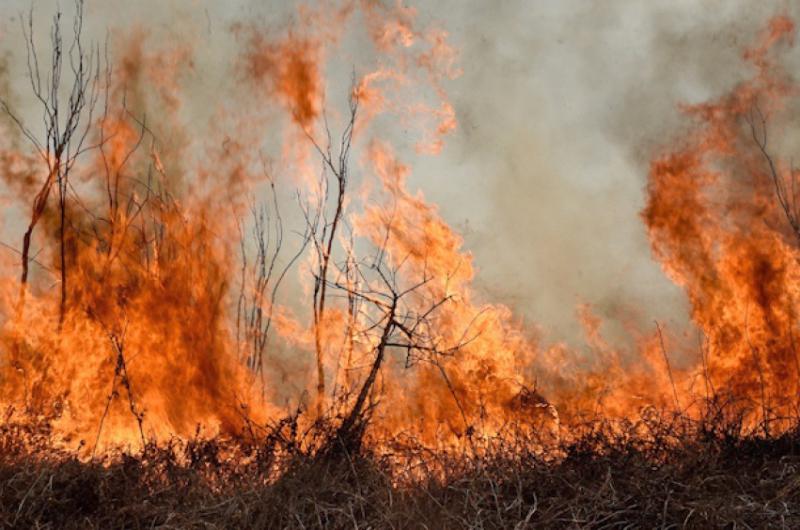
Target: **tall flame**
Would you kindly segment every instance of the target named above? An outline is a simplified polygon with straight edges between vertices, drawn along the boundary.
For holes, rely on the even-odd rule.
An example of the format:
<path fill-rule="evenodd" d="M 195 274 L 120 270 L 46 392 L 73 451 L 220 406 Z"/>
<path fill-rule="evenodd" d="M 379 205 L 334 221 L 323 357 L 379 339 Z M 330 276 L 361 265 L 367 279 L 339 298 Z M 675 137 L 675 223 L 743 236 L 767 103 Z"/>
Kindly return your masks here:
<path fill-rule="evenodd" d="M 679 147 L 655 159 L 651 165 L 648 203 L 642 214 L 649 231 L 653 252 L 671 278 L 685 288 L 692 307 L 692 318 L 704 336 L 702 351 L 704 376 L 713 388 L 749 402 L 751 408 L 770 407 L 778 417 L 795 409 L 800 375 L 796 346 L 798 289 L 798 244 L 777 198 L 768 163 L 759 148 L 772 118 L 777 118 L 797 91 L 775 56 L 778 48 L 793 44 L 794 24 L 789 18 L 779 16 L 771 21 L 758 44 L 743 54 L 756 74 L 717 100 L 683 108 L 696 125 Z M 776 159 L 778 180 L 796 178 Z"/>

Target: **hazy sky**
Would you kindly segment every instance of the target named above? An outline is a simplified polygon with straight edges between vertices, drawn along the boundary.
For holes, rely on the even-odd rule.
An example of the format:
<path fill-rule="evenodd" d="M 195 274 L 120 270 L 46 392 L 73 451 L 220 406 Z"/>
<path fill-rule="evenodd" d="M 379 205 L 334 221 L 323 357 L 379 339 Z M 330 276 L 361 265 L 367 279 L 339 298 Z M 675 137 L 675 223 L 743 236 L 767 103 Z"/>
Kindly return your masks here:
<path fill-rule="evenodd" d="M 462 77 L 446 84 L 460 123 L 440 157 L 415 159 L 413 182 L 440 206 L 445 217 L 462 231 L 481 271 L 480 287 L 493 299 L 511 304 L 523 316 L 542 325 L 554 339 L 573 339 L 579 331 L 574 318 L 577 303 L 593 303 L 600 315 L 611 316 L 629 306 L 638 307 L 643 321 L 681 319 L 686 302 L 653 261 L 640 218 L 649 157 L 679 133 L 681 122 L 675 108 L 679 101 L 700 101 L 726 89 L 747 73 L 740 60 L 740 51 L 771 15 L 792 10 L 787 2 L 743 0 L 589 0 L 514 1 L 442 0 L 416 3 L 421 17 L 444 26 L 461 55 Z M 113 40 L 115 29 L 145 24 L 177 39 L 193 37 L 200 70 L 225 63 L 231 40 L 227 30 L 232 22 L 262 17 L 278 26 L 293 9 L 284 2 L 252 0 L 87 0 L 87 13 L 94 31 L 107 27 Z M 30 0 L 0 0 L 0 47 L 18 57 L 20 42 L 18 14 L 30 6 Z M 54 1 L 35 1 L 39 17 L 50 15 Z M 12 59 L 12 85 L 18 83 L 23 72 Z M 205 98 L 213 97 L 213 83 L 207 83 Z"/>

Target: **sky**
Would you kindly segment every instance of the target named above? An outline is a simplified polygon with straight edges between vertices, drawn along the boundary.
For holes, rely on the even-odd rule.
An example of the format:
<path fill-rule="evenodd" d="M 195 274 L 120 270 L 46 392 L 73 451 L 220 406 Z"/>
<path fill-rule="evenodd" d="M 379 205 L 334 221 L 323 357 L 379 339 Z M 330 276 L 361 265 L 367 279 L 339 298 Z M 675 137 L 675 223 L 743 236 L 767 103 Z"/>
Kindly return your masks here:
<path fill-rule="evenodd" d="M 670 282 L 653 259 L 639 213 L 643 206 L 649 159 L 680 136 L 684 123 L 678 110 L 679 102 L 699 102 L 725 91 L 747 74 L 739 54 L 771 15 L 798 10 L 785 1 L 711 0 L 548 0 L 444 0 L 414 3 L 422 19 L 443 27 L 460 53 L 461 76 L 445 84 L 460 124 L 439 156 L 414 159 L 411 183 L 438 205 L 445 218 L 461 232 L 479 270 L 478 287 L 488 300 L 507 303 L 526 321 L 540 326 L 548 339 L 575 342 L 581 337 L 575 307 L 586 302 L 611 323 L 618 314 L 634 311 L 644 326 L 655 320 L 683 327 L 688 307 L 680 289 Z M 87 0 L 87 15 L 92 33 L 113 38 L 120 32 L 143 24 L 167 39 L 191 41 L 196 50 L 197 68 L 205 77 L 197 86 L 196 111 L 213 100 L 235 41 L 228 30 L 235 22 L 260 19 L 280 29 L 295 10 L 287 2 L 244 0 Z M 13 92 L 24 92 L 19 17 L 31 6 L 31 0 L 0 0 L 0 50 L 9 57 L 9 81 Z M 43 29 L 56 2 L 36 0 L 35 15 Z"/>

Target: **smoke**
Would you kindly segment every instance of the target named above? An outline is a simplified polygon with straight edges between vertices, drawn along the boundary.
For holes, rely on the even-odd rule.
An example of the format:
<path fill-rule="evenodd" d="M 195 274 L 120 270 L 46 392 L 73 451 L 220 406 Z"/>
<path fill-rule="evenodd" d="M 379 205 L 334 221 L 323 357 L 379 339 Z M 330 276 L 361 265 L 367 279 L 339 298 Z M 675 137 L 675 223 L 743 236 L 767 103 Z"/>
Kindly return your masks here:
<path fill-rule="evenodd" d="M 583 332 L 574 310 L 582 302 L 590 303 L 612 335 L 619 320 L 632 317 L 640 328 L 651 329 L 656 319 L 677 331 L 687 330 L 685 298 L 654 263 L 640 218 L 649 159 L 685 126 L 678 104 L 701 101 L 724 92 L 750 73 L 741 60 L 741 52 L 770 17 L 785 10 L 786 2 L 538 2 L 507 1 L 487 6 L 477 2 L 466 6 L 460 2 L 440 4 L 456 46 L 461 49 L 464 74 L 451 89 L 461 128 L 434 168 L 443 178 L 420 183 L 433 189 L 429 197 L 440 204 L 446 217 L 462 224 L 468 246 L 475 254 L 480 281 L 491 297 L 511 303 L 517 312 L 540 324 L 549 338 L 577 344 Z"/>

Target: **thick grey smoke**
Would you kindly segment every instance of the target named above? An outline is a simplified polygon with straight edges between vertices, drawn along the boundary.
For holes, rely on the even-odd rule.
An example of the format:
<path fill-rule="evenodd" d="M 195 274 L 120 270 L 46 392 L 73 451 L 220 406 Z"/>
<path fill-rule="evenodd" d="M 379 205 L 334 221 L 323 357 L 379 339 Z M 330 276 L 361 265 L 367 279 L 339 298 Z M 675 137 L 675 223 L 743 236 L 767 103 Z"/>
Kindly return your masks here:
<path fill-rule="evenodd" d="M 552 2 L 503 1 L 490 4 L 476 2 L 466 8 L 461 1 L 439 4 L 456 45 L 462 50 L 463 77 L 452 85 L 461 128 L 437 165 L 443 185 L 431 193 L 449 218 L 464 223 L 468 246 L 474 250 L 485 290 L 542 326 L 553 339 L 574 339 L 581 333 L 575 315 L 575 304 L 587 301 L 609 323 L 637 308 L 634 317 L 650 329 L 655 319 L 683 329 L 687 307 L 681 291 L 666 279 L 652 257 L 640 217 L 649 159 L 677 137 L 683 122 L 677 108 L 679 102 L 698 102 L 723 92 L 749 73 L 741 61 L 741 52 L 772 16 L 785 12 L 785 2 L 566 1 Z"/>

